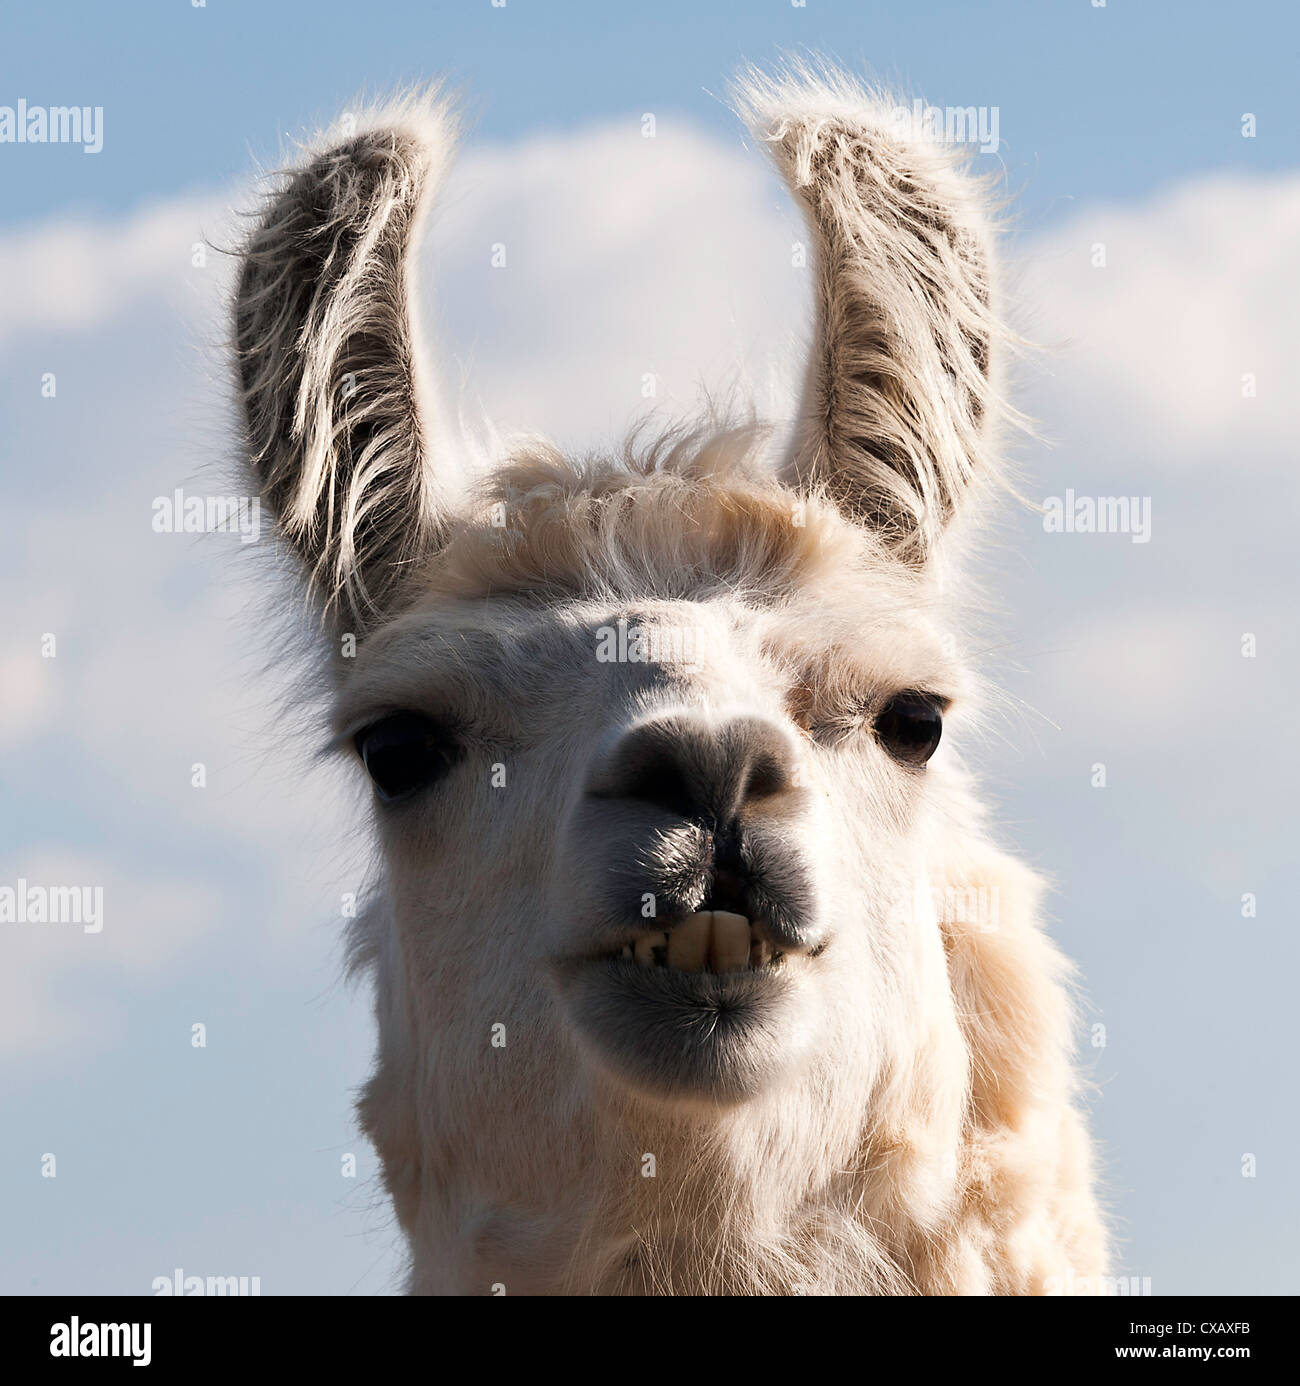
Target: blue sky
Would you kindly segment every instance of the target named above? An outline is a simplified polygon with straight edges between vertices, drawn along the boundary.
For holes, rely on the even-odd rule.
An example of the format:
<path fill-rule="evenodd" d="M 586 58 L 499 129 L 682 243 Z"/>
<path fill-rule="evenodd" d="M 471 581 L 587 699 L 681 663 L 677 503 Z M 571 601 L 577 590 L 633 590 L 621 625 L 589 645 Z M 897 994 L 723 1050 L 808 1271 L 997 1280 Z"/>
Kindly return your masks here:
<path fill-rule="evenodd" d="M 107 919 L 101 935 L 0 933 L 1 1289 L 140 1292 L 171 1272 L 260 1275 L 265 1292 L 391 1292 L 401 1252 L 348 1106 L 370 1060 L 368 1004 L 339 983 L 340 897 L 365 881 L 357 785 L 315 768 L 274 698 L 284 672 L 258 613 L 257 565 L 215 537 L 152 534 L 153 497 L 208 489 L 230 459 L 222 259 L 193 264 L 193 245 L 232 233 L 231 208 L 248 206 L 255 161 L 276 161 L 284 134 L 331 120 L 359 92 L 448 74 L 475 120 L 424 253 L 430 324 L 445 387 L 467 413 L 584 444 L 619 433 L 641 408 L 641 371 L 654 369 L 668 414 L 744 374 L 762 413 L 788 414 L 809 300 L 788 256 L 798 219 L 718 98 L 735 63 L 807 46 L 942 105 L 997 106 L 1005 167 L 1018 223 L 1011 243 L 1017 322 L 1047 348 L 1025 374 L 1021 398 L 1049 442 L 1017 446 L 1027 493 L 1150 497 L 1153 536 L 1048 534 L 1033 512 L 1009 510 L 988 567 L 996 611 L 988 670 L 1013 696 L 987 741 L 969 748 L 989 787 L 1004 839 L 1053 878 L 1052 930 L 1080 966 L 1088 999 L 1079 1057 L 1098 1084 L 1093 1109 L 1125 1272 L 1163 1292 L 1300 1290 L 1300 1188 L 1294 1082 L 1296 747 L 1288 705 L 1300 676 L 1296 634 L 1294 362 L 1300 358 L 1300 150 L 1294 95 L 1299 25 L 1292 5 L 1153 3 L 674 5 L 186 4 L 24 6 L 5 18 L 0 103 L 103 105 L 105 149 L 0 144 L 0 460 L 10 537 L 0 549 L 0 877 L 103 882 Z M 484 248 L 502 239 L 520 254 L 507 278 L 490 271 Z M 644 111 L 660 118 L 655 142 L 637 132 Z M 58 1154 L 58 1178 L 39 1178 L 44 1153 Z"/>
<path fill-rule="evenodd" d="M 938 104 L 999 106 L 1005 158 L 1027 225 L 1065 213 L 1071 200 L 1135 196 L 1199 169 L 1225 167 L 1265 170 L 1287 167 L 1300 141 L 1300 121 L 1291 95 L 1300 39 L 1300 18 L 1287 0 L 1115 0 L 1099 9 L 1088 0 L 1009 0 L 951 4 L 813 0 L 800 9 L 782 0 L 717 4 L 678 0 L 615 7 L 601 0 L 584 3 L 383 3 L 352 10 L 327 4 L 216 0 L 196 9 L 182 0 L 143 0 L 126 10 L 91 3 L 17 6 L 6 18 L 0 90 L 49 106 L 65 101 L 104 106 L 107 136 L 103 154 L 89 157 L 69 148 L 56 160 L 35 149 L 7 151 L 16 173 L 0 215 L 9 224 L 58 210 L 121 212 L 146 198 L 242 176 L 252 155 L 274 155 L 280 133 L 331 118 L 363 89 L 380 91 L 442 73 L 467 90 L 478 138 L 510 139 L 523 130 L 565 130 L 650 109 L 680 114 L 705 131 L 735 128 L 717 99 L 725 75 L 744 59 L 768 61 L 777 49 L 825 51 L 856 70 L 870 70 Z M 1256 112 L 1261 134 L 1251 142 L 1239 138 L 1240 113 Z"/>

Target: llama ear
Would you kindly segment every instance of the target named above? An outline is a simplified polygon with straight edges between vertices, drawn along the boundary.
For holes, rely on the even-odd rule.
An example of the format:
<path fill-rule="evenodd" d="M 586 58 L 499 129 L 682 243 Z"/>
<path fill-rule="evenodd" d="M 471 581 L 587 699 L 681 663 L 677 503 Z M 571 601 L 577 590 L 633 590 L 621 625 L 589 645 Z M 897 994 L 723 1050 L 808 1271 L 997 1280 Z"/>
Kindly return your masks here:
<path fill-rule="evenodd" d="M 995 398 L 989 374 L 996 333 L 990 316 L 991 232 L 982 183 L 964 174 L 952 152 L 899 124 L 909 112 L 836 75 L 771 79 L 751 71 L 738 85 L 739 104 L 755 135 L 766 142 L 786 183 L 802 206 L 813 241 L 817 322 L 797 431 L 783 479 L 802 490 L 823 490 L 848 514 L 874 529 L 900 559 L 922 564 L 972 482 L 985 481 L 987 438 Z"/>
<path fill-rule="evenodd" d="M 452 142 L 446 108 L 428 98 L 391 109 L 347 141 L 316 155 L 285 178 L 244 249 L 235 305 L 235 336 L 249 463 L 262 499 L 274 513 L 280 533 L 305 564 L 316 596 L 335 619 L 361 631 L 390 611 L 405 573 L 438 542 L 439 509 L 426 457 L 426 409 L 420 393 L 422 365 L 411 314 L 411 254 L 424 204 L 446 165 Z"/>

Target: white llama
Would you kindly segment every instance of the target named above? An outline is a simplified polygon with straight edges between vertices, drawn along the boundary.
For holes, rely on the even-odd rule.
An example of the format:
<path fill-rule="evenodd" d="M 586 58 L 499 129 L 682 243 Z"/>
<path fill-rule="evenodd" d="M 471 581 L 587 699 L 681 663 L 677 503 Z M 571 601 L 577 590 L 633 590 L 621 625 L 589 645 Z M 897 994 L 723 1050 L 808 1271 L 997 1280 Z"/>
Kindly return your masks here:
<path fill-rule="evenodd" d="M 977 689 L 950 629 L 959 538 L 998 474 L 991 236 L 982 193 L 945 147 L 907 139 L 890 126 L 888 104 L 843 78 L 796 76 L 742 82 L 742 108 L 805 211 L 817 269 L 817 324 L 800 416 L 785 460 L 765 467 L 752 433 L 683 434 L 628 459 L 578 465 L 539 445 L 513 456 L 477 490 L 454 495 L 438 448 L 411 311 L 411 250 L 451 148 L 451 122 L 436 98 L 395 105 L 285 177 L 246 248 L 234 311 L 246 447 L 255 481 L 312 592 L 331 648 L 338 743 L 370 772 L 385 877 L 351 942 L 376 987 L 378 1061 L 359 1108 L 410 1247 L 412 1293 L 1044 1293 L 1097 1287 L 1106 1249 L 1072 1063 L 1068 966 L 1038 926 L 1038 880 L 995 846 L 949 737 L 969 717 Z"/>

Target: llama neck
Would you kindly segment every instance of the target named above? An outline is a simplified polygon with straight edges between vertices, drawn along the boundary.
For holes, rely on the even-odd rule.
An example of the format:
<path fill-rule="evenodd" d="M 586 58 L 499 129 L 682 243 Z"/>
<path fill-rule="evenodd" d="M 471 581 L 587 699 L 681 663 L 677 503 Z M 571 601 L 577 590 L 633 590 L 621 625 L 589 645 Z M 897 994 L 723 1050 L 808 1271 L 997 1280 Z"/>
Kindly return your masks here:
<path fill-rule="evenodd" d="M 921 1150 L 916 1143 L 834 1121 L 829 1093 L 802 1092 L 722 1114 L 675 1115 L 625 1099 L 597 1107 L 574 1142 L 582 1157 L 560 1172 L 544 1198 L 522 1203 L 514 1193 L 456 1204 L 456 1225 L 418 1239 L 411 1289 L 477 1292 L 498 1284 L 511 1294 L 792 1294 L 901 1293 L 917 1288 L 913 1271 L 933 1226 L 924 1220 L 950 1192 L 955 1159 L 930 1141 Z"/>

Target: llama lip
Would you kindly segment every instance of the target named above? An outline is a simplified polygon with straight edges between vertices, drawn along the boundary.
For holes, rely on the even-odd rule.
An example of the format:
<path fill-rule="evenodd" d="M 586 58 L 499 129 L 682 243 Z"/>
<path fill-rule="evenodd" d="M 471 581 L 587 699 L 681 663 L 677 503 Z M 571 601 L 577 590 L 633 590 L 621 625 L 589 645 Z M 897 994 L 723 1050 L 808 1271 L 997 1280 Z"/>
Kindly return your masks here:
<path fill-rule="evenodd" d="M 797 954 L 774 950 L 763 935 L 762 925 L 726 911 L 701 911 L 686 917 L 664 932 L 644 932 L 615 954 L 566 960 L 554 969 L 562 1000 L 581 1039 L 600 1065 L 648 1095 L 671 1100 L 696 1099 L 729 1103 L 753 1097 L 788 1065 L 798 1048 L 795 999 L 802 991 L 802 968 L 790 966 Z"/>
<path fill-rule="evenodd" d="M 621 957 L 573 964 L 559 969 L 560 995 L 580 1041 L 599 1067 L 646 1095 L 674 1102 L 693 1099 L 726 1104 L 747 1100 L 771 1084 L 797 1055 L 799 1026 L 791 1002 L 799 988 L 787 965 L 723 972 L 690 972 L 663 966 L 642 966 Z"/>

